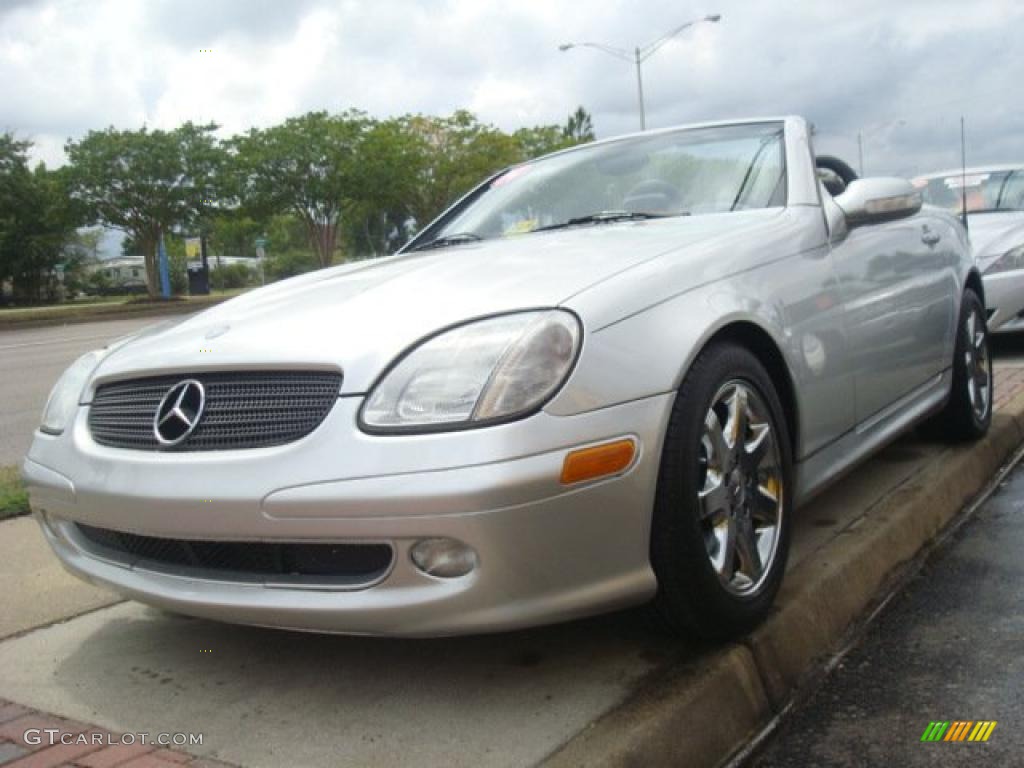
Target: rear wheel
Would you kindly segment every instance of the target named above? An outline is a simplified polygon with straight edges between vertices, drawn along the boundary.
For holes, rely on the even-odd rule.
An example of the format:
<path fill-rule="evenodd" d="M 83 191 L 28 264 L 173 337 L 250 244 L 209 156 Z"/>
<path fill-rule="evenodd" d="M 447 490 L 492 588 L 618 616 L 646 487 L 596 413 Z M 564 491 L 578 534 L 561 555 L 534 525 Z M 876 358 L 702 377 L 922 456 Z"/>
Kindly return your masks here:
<path fill-rule="evenodd" d="M 989 342 L 984 305 L 973 290 L 967 289 L 963 294 L 953 364 L 953 378 L 951 395 L 945 410 L 940 417 L 944 431 L 949 438 L 956 440 L 975 440 L 987 433 L 992 417 L 993 387 L 992 363 L 989 351 Z"/>
<path fill-rule="evenodd" d="M 748 632 L 767 616 L 782 579 L 788 552 L 792 490 L 792 463 L 785 418 L 771 378 L 754 355 L 741 346 L 720 343 L 704 351 L 690 369 L 676 397 L 663 451 L 652 527 L 651 559 L 659 584 L 653 608 L 674 630 L 715 640 Z"/>

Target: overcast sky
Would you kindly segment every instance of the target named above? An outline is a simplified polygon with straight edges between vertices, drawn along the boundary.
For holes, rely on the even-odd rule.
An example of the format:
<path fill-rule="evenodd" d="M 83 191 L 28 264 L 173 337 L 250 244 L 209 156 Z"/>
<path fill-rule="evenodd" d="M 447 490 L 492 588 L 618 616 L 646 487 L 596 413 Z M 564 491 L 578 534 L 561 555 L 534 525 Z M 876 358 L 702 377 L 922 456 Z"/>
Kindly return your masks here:
<path fill-rule="evenodd" d="M 312 110 L 358 107 L 380 117 L 411 112 L 442 114 L 464 107 L 506 130 L 539 123 L 561 122 L 580 103 L 592 113 L 598 136 L 610 136 L 638 128 L 635 74 L 632 65 L 588 48 L 558 52 L 561 41 L 595 41 L 626 48 L 651 41 L 689 19 L 720 12 L 723 21 L 691 28 L 666 45 L 643 66 L 649 127 L 739 116 L 801 113 L 818 128 L 818 147 L 857 162 L 857 132 L 863 131 L 866 172 L 910 174 L 959 164 L 959 115 L 966 115 L 969 163 L 1024 161 L 1024 113 L 1019 106 L 1024 70 L 1024 4 L 1018 0 L 845 0 L 632 0 L 183 0 L 0 0 L 0 128 L 36 142 L 35 156 L 53 166 L 63 163 L 63 143 L 93 128 L 171 127 L 185 120 L 218 122 L 228 134 Z"/>

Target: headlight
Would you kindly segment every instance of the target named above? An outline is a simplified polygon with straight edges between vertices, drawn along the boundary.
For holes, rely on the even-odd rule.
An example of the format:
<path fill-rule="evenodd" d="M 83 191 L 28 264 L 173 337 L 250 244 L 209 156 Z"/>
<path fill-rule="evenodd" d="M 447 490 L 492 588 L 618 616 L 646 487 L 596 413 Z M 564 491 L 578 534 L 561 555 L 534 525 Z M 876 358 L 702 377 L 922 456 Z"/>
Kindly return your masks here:
<path fill-rule="evenodd" d="M 79 403 L 79 398 L 89 378 L 109 349 L 91 351 L 77 359 L 61 376 L 53 388 L 44 409 L 40 429 L 44 432 L 52 434 L 61 434 L 70 421 Z"/>
<path fill-rule="evenodd" d="M 361 425 L 370 432 L 434 431 L 484 425 L 527 415 L 545 403 L 565 381 L 575 360 L 581 337 L 580 325 L 574 314 L 561 310 L 514 313 L 477 321 L 439 334 L 418 345 L 389 370 L 371 392 L 360 414 Z"/>
<path fill-rule="evenodd" d="M 991 274 L 1014 270 L 1024 269 L 1024 244 L 1008 251 L 985 270 L 985 274 Z"/>

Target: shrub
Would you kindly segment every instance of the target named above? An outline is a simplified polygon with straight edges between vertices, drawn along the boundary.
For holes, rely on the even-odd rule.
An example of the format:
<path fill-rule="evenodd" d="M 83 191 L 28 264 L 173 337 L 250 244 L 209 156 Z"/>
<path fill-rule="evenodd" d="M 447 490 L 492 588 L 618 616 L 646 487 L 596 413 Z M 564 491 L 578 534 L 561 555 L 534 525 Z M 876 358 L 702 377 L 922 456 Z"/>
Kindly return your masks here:
<path fill-rule="evenodd" d="M 319 268 L 319 263 L 315 254 L 307 250 L 294 249 L 268 256 L 265 261 L 266 281 L 269 282 L 283 279 L 308 272 Z"/>
<path fill-rule="evenodd" d="M 218 290 L 237 289 L 252 284 L 256 279 L 256 275 L 248 265 L 240 263 L 224 264 L 219 268 L 210 270 L 210 282 L 212 288 Z"/>

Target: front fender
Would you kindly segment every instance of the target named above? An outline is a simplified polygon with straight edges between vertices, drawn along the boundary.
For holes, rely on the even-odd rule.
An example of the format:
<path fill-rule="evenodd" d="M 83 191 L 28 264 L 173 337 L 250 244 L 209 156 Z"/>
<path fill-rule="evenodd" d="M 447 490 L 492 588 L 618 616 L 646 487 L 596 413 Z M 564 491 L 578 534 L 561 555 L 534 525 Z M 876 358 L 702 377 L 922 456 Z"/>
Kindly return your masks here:
<path fill-rule="evenodd" d="M 684 293 L 585 335 L 584 347 L 577 367 L 564 389 L 544 410 L 556 415 L 570 415 L 656 394 L 676 391 L 696 357 L 714 336 L 739 323 L 756 326 L 772 341 L 783 360 L 793 386 L 794 419 L 799 425 L 796 458 L 810 453 L 853 426 L 855 416 L 852 383 L 847 357 L 842 308 L 827 248 L 822 245 Z"/>

